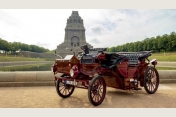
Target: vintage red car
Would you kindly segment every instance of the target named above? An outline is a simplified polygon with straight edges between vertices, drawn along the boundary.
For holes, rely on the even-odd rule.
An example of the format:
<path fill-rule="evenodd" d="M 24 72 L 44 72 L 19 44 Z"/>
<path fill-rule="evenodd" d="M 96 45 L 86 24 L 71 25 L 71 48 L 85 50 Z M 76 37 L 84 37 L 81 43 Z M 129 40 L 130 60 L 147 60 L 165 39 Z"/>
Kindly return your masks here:
<path fill-rule="evenodd" d="M 89 100 L 92 104 L 96 106 L 101 104 L 105 98 L 106 92 L 106 86 L 115 88 L 123 90 L 140 90 L 142 86 L 148 94 L 153 94 L 157 91 L 159 84 L 159 75 L 155 67 L 157 64 L 156 58 L 150 61 L 149 62 L 148 57 L 152 55 L 152 51 L 132 52 L 121 52 L 111 53 L 105 52 L 107 48 L 96 48 L 90 49 L 85 45 L 80 47 L 83 51 L 76 55 L 68 55 L 63 59 L 56 59 L 54 64 L 52 67 L 55 76 L 54 80 L 57 92 L 60 97 L 66 98 L 70 96 L 74 91 L 75 87 L 80 88 L 88 89 L 88 96 Z M 56 74 L 61 74 L 59 76 Z"/>

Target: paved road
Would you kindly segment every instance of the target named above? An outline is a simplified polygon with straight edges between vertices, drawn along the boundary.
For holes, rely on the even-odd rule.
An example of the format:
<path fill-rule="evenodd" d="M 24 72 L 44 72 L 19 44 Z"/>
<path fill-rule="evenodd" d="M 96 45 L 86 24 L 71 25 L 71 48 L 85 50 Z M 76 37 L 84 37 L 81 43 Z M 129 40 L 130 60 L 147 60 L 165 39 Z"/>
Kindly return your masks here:
<path fill-rule="evenodd" d="M 158 91 L 154 94 L 147 94 L 144 89 L 143 89 L 139 91 L 125 91 L 119 90 L 112 88 L 107 88 L 107 93 L 105 99 L 102 104 L 96 107 L 91 105 L 89 102 L 87 94 L 87 90 L 83 89 L 76 88 L 73 94 L 68 98 L 67 99 L 63 99 L 57 95 L 56 91 L 54 86 L 50 86 L 30 87 L 0 87 L 0 108 L 176 108 L 176 84 L 160 84 Z"/>

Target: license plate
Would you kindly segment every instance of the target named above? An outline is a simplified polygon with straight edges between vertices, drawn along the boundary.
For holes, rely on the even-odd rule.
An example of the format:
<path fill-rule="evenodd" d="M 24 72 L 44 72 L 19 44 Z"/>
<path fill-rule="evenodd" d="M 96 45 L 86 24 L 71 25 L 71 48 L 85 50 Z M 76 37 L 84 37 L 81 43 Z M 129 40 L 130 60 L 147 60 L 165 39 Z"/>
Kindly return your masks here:
<path fill-rule="evenodd" d="M 72 81 L 66 81 L 66 85 L 67 84 L 73 85 L 75 83 Z"/>
<path fill-rule="evenodd" d="M 66 81 L 66 84 L 74 85 L 74 81 Z M 75 85 L 77 85 L 77 82 L 75 82 Z"/>
<path fill-rule="evenodd" d="M 70 81 L 68 80 L 67 79 L 66 84 L 73 85 L 74 85 L 74 81 Z M 75 82 L 75 85 L 77 85 L 77 82 Z"/>

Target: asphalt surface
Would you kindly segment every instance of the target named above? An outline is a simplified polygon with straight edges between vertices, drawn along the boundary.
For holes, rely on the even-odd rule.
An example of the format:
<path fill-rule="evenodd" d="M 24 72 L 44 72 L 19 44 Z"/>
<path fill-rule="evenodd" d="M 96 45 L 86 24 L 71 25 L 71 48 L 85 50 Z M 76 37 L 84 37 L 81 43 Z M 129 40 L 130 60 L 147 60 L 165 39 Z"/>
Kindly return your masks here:
<path fill-rule="evenodd" d="M 160 84 L 159 88 L 155 94 L 147 94 L 144 89 L 137 91 L 132 90 L 130 91 L 125 91 L 112 88 L 107 88 L 106 96 L 102 104 L 98 106 L 94 106 L 89 102 L 88 95 L 88 90 L 84 89 L 75 88 L 75 90 L 72 95 L 68 98 L 64 99 L 58 96 L 57 92 L 56 91 L 55 86 L 49 86 L 27 87 L 0 87 L 0 108 L 176 108 L 176 84 Z"/>

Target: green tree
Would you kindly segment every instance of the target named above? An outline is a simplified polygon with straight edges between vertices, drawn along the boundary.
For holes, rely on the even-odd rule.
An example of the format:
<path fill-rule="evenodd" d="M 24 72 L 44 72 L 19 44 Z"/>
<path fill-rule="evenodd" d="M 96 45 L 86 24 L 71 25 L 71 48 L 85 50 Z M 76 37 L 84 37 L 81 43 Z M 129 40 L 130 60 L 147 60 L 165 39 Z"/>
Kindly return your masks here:
<path fill-rule="evenodd" d="M 0 50 L 4 50 L 5 52 L 9 52 L 10 50 L 10 44 L 6 41 L 0 38 Z"/>

